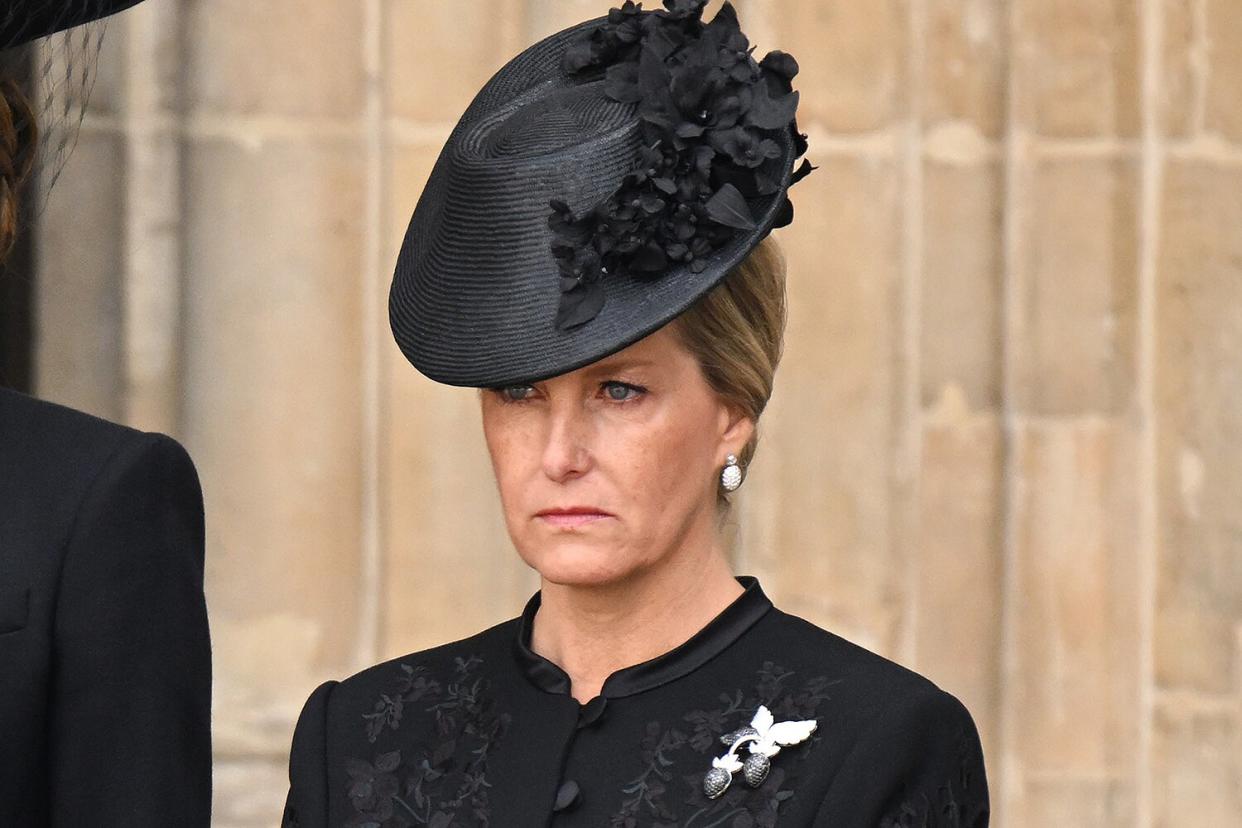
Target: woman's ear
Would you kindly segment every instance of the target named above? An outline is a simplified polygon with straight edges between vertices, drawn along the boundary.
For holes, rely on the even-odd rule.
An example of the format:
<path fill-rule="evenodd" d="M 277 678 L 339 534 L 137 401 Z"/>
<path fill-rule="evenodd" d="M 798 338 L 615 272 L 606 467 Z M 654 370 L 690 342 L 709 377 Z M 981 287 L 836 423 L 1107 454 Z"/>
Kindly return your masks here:
<path fill-rule="evenodd" d="M 720 434 L 721 443 L 726 449 L 726 453 L 740 454 L 743 447 L 749 443 L 755 432 L 755 421 L 738 407 L 723 403 L 720 422 L 721 429 Z"/>

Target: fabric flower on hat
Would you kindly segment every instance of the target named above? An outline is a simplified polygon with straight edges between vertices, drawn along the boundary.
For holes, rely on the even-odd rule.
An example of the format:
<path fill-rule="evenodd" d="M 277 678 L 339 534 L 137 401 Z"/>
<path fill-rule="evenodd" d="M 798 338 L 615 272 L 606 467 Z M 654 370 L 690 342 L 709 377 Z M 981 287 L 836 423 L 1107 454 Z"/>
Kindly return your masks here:
<path fill-rule="evenodd" d="M 789 54 L 774 50 L 757 63 L 732 6 L 727 2 L 708 24 L 701 20 L 706 0 L 664 0 L 664 9 L 648 11 L 630 0 L 610 11 L 606 21 L 570 44 L 563 55 L 563 69 L 572 76 L 602 76 L 604 94 L 614 101 L 635 105 L 643 141 L 635 166 L 608 198 L 577 216 L 564 201 L 551 201 L 552 251 L 561 275 L 561 298 L 555 323 L 560 330 L 572 329 L 592 320 L 604 306 L 603 279 L 617 277 L 655 279 L 677 264 L 699 273 L 705 266 L 704 258 L 743 231 L 754 231 L 758 225 L 748 200 L 774 195 L 815 169 L 806 161 L 790 172 L 781 141 L 783 134 L 791 135 L 796 157 L 806 151 L 805 137 L 798 132 L 795 117 L 799 94 L 790 85 L 799 68 Z M 792 219 L 792 206 L 784 195 L 773 226 L 782 226 Z"/>

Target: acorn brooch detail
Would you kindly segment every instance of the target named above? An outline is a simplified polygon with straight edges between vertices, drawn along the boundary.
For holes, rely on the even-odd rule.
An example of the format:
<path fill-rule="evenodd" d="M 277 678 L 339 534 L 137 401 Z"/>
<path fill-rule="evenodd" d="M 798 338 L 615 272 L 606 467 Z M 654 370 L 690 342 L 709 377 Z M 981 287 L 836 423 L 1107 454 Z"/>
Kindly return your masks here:
<path fill-rule="evenodd" d="M 730 748 L 723 756 L 712 759 L 712 768 L 706 773 L 703 783 L 704 792 L 711 800 L 721 796 L 728 788 L 735 773 L 741 771 L 748 785 L 755 789 L 763 783 L 771 767 L 771 760 L 784 747 L 798 744 L 810 737 L 817 727 L 816 720 L 775 722 L 773 714 L 761 704 L 748 726 L 721 736 L 721 742 Z M 740 757 L 738 751 L 743 748 L 747 749 L 745 757 Z"/>

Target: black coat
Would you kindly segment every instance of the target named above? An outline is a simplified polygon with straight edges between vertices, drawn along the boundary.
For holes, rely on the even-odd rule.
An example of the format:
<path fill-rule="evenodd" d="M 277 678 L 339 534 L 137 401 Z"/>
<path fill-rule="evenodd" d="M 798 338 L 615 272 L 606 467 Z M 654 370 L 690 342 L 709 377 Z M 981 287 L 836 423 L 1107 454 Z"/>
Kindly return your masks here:
<path fill-rule="evenodd" d="M 201 493 L 194 467 L 182 447 L 166 436 L 143 433 L 0 388 L 0 826 L 208 826 L 210 810 L 210 656 L 203 586 L 204 527 Z"/>
<path fill-rule="evenodd" d="M 535 594 L 522 616 L 467 639 L 381 664 L 341 682 L 326 682 L 309 697 L 294 734 L 284 826 L 492 826 L 496 828 L 648 826 L 691 828 L 761 826 L 948 826 L 974 828 L 988 823 L 988 794 L 980 745 L 971 716 L 957 700 L 918 675 L 772 606 L 754 579 L 741 578 L 747 591 L 690 641 L 659 658 L 613 673 L 597 697 L 582 706 L 568 694 L 570 681 L 560 668 L 529 649 L 530 632 L 540 596 Z M 708 798 L 703 782 L 715 759 L 729 750 L 721 737 L 751 724 L 761 703 L 780 721 L 815 721 L 811 737 L 769 756 L 767 775 L 753 785 L 738 772 L 719 798 Z"/>

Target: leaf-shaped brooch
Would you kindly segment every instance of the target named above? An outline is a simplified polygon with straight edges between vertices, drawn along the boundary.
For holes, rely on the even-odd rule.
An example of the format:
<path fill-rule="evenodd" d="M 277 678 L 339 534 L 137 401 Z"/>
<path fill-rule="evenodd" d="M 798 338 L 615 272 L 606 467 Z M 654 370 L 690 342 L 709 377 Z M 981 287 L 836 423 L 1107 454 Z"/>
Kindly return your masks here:
<path fill-rule="evenodd" d="M 749 726 L 721 736 L 721 741 L 730 747 L 725 754 L 712 760 L 712 768 L 705 775 L 703 785 L 705 794 L 712 799 L 719 797 L 727 790 L 735 773 L 742 771 L 747 783 L 753 788 L 759 787 L 768 775 L 772 758 L 784 747 L 798 744 L 810 737 L 817 727 L 816 720 L 775 722 L 773 714 L 765 706 L 760 705 Z M 738 752 L 745 746 L 747 754 L 744 759 L 739 757 Z"/>

